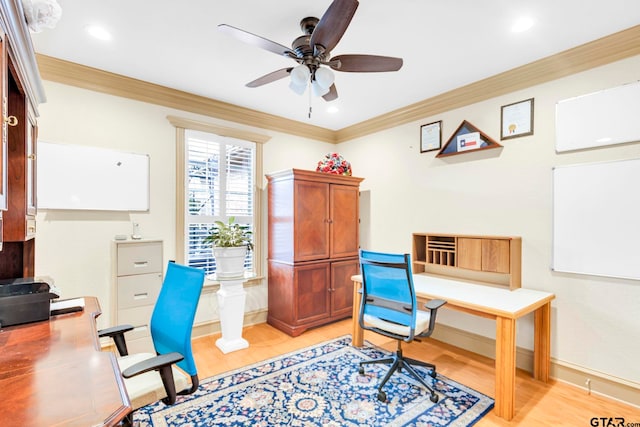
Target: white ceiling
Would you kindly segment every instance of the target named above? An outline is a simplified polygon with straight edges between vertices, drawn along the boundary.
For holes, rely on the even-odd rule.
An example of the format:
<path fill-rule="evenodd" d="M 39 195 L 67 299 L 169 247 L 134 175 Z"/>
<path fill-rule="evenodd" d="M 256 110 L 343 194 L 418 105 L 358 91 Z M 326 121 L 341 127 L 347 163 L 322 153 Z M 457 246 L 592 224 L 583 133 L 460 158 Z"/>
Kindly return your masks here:
<path fill-rule="evenodd" d="M 348 29 L 331 55 L 360 53 L 402 57 L 405 63 L 400 71 L 388 73 L 336 73 L 337 100 L 329 103 L 317 97 L 312 100 L 313 114 L 308 119 L 309 99 L 307 93 L 301 96 L 289 90 L 287 78 L 255 89 L 245 87 L 246 83 L 277 69 L 296 65 L 294 61 L 244 43 L 218 31 L 217 24 L 226 23 L 287 46 L 300 34 L 299 21 L 306 16 L 322 17 L 332 0 L 216 0 L 155 0 L 58 0 L 63 15 L 56 27 L 32 35 L 36 52 L 54 57 L 333 130 L 337 130 L 362 121 L 633 26 L 640 24 L 640 0 L 362 0 Z M 113 39 L 107 43 L 88 37 L 85 27 L 97 23 L 112 33 Z M 510 29 L 516 18 L 529 15 L 536 23 L 528 32 L 512 33 Z M 326 110 L 332 103 L 340 109 L 338 113 L 330 114 Z"/>

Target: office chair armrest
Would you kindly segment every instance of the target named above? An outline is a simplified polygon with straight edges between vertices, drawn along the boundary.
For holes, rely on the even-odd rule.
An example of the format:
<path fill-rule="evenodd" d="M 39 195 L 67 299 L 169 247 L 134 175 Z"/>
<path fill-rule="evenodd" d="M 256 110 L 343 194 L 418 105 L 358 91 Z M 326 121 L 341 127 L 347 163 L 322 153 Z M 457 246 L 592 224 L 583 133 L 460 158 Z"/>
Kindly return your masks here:
<path fill-rule="evenodd" d="M 158 371 L 161 377 L 167 396 L 161 400 L 166 404 L 170 405 L 174 404 L 177 396 L 173 374 L 172 365 L 183 360 L 184 356 L 177 352 L 167 353 L 168 354 L 159 355 L 137 363 L 124 370 L 121 374 L 125 379 L 151 371 Z"/>
<path fill-rule="evenodd" d="M 429 300 L 425 305 L 425 309 L 426 308 L 430 310 L 436 310 L 440 308 L 442 306 L 448 302 L 440 299 Z"/>
<path fill-rule="evenodd" d="M 134 329 L 133 325 L 125 324 L 123 325 L 119 325 L 112 327 L 106 328 L 98 331 L 98 337 L 111 337 L 114 341 L 120 356 L 124 356 L 128 355 L 128 351 L 124 335 L 124 333 Z"/>
<path fill-rule="evenodd" d="M 446 304 L 446 301 L 439 299 L 429 300 L 425 305 L 425 308 L 429 310 L 430 314 L 429 325 L 428 330 L 417 336 L 421 337 L 421 338 L 430 336 L 435 328 L 436 322 L 437 310 L 445 304 Z"/>
<path fill-rule="evenodd" d="M 158 370 L 163 367 L 171 365 L 183 360 L 184 356 L 176 352 L 160 355 L 159 355 L 134 364 L 122 372 L 123 378 L 129 378 L 153 370 Z"/>

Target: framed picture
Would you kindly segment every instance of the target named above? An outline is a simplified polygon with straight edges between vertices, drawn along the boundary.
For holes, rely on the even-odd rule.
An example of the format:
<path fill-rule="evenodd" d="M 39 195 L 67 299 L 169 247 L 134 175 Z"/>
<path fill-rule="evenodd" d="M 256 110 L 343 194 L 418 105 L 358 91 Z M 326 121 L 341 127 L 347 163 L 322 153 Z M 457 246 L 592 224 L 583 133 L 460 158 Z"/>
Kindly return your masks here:
<path fill-rule="evenodd" d="M 442 121 L 437 121 L 432 123 L 426 124 L 421 126 L 420 131 L 420 152 L 422 153 L 441 149 L 442 127 Z"/>
<path fill-rule="evenodd" d="M 524 136 L 533 135 L 534 125 L 534 97 L 526 100 L 506 105 L 501 107 L 501 140 L 515 138 Z"/>

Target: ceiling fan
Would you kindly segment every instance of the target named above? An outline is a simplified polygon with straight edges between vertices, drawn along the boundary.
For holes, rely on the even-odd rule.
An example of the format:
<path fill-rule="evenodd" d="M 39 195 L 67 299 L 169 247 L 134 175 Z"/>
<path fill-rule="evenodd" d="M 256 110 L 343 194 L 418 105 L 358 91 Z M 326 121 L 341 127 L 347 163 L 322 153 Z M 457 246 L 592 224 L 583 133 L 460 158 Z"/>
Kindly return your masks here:
<path fill-rule="evenodd" d="M 341 39 L 352 19 L 359 4 L 358 0 L 334 0 L 321 18 L 308 17 L 301 20 L 300 26 L 304 34 L 293 41 L 291 48 L 229 25 L 223 24 L 218 25 L 219 30 L 247 43 L 296 61 L 300 65 L 276 70 L 246 84 L 247 87 L 257 87 L 291 76 L 290 88 L 301 95 L 310 83 L 313 92 L 327 101 L 335 100 L 338 96 L 333 74 L 329 69 L 345 72 L 386 72 L 399 70 L 403 64 L 402 58 L 360 54 L 354 54 L 331 56 L 331 52 Z"/>

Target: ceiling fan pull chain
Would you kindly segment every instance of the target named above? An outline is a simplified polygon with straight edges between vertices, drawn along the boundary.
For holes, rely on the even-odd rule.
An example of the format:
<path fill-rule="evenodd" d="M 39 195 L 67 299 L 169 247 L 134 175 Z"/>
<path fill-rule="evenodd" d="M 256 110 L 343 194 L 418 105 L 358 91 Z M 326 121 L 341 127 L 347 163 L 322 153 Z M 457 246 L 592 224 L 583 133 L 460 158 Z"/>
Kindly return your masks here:
<path fill-rule="evenodd" d="M 309 105 L 308 118 L 311 119 L 312 109 L 312 89 L 308 83 L 308 88 L 307 93 L 308 91 Z"/>

